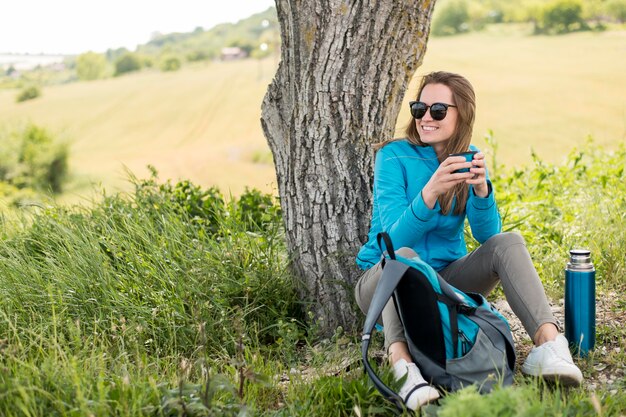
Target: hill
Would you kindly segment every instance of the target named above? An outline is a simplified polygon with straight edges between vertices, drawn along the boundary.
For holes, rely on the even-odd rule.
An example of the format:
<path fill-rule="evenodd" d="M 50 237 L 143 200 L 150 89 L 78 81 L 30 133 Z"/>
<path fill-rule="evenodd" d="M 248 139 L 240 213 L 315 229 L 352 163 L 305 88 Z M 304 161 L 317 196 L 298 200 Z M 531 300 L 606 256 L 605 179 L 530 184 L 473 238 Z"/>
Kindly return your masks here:
<path fill-rule="evenodd" d="M 201 185 L 217 185 L 226 193 L 239 194 L 246 185 L 275 193 L 275 179 L 270 154 L 259 123 L 261 101 L 277 65 L 276 57 L 227 62 L 203 62 L 187 66 L 176 72 L 146 71 L 110 79 L 46 87 L 41 98 L 17 104 L 14 90 L 0 91 L 0 124 L 29 120 L 72 137 L 71 166 L 75 176 L 74 194 L 85 194 L 96 181 L 111 190 L 128 187 L 124 165 L 141 177 L 145 175 L 148 163 L 155 166 L 163 179 L 187 178 Z M 418 76 L 434 69 L 442 69 L 464 73 L 473 83 L 479 98 L 474 144 L 485 148 L 484 135 L 491 129 L 499 144 L 498 161 L 512 167 L 527 164 L 531 159 L 531 148 L 546 161 L 559 162 L 575 146 L 591 135 L 598 143 L 613 147 L 626 141 L 626 99 L 623 94 L 626 83 L 626 31 L 586 32 L 555 37 L 522 35 L 516 32 L 503 34 L 501 25 L 498 30 L 441 38 L 431 38 L 424 61 L 407 93 L 406 101 L 415 94 Z M 408 111 L 399 115 L 398 127 L 408 122 Z"/>

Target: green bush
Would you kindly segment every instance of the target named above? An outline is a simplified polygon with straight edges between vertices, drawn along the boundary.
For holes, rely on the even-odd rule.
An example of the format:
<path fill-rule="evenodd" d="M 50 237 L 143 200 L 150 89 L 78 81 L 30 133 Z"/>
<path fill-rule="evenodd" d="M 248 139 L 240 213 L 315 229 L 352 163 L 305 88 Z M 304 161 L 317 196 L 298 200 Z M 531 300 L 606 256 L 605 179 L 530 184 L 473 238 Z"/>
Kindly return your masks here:
<path fill-rule="evenodd" d="M 69 149 L 66 143 L 55 138 L 53 134 L 44 128 L 30 123 L 12 130 L 7 128 L 0 131 L 0 180 L 21 189 L 29 188 L 41 191 L 50 191 L 54 193 L 61 193 L 68 174 L 68 157 Z"/>
<path fill-rule="evenodd" d="M 525 238 L 536 267 L 545 284 L 554 297 L 563 292 L 563 270 L 570 248 L 585 247 L 591 250 L 598 272 L 600 285 L 605 288 L 619 288 L 625 285 L 626 267 L 622 250 L 626 245 L 626 195 L 626 149 L 623 145 L 614 151 L 605 150 L 590 140 L 586 145 L 571 151 L 563 165 L 546 164 L 536 155 L 532 155 L 535 164 L 503 174 L 500 168 L 491 169 L 497 199 L 503 219 L 503 230 L 518 230 Z"/>
<path fill-rule="evenodd" d="M 207 60 L 213 57 L 212 54 L 207 51 L 201 50 L 194 50 L 196 51 L 192 51 L 187 54 L 186 59 L 191 62 L 194 62 Z"/>
<path fill-rule="evenodd" d="M 583 7 L 579 0 L 556 0 L 545 6 L 541 15 L 541 19 L 537 27 L 537 31 L 541 33 L 558 34 L 562 34 L 580 30 L 590 29 L 582 17 Z"/>
<path fill-rule="evenodd" d="M 79 80 L 96 80 L 104 77 L 107 69 L 107 63 L 106 58 L 104 55 L 93 52 L 87 52 L 78 56 L 76 60 L 76 69 Z"/>
<path fill-rule="evenodd" d="M 621 23 L 626 22 L 626 0 L 609 0 L 606 4 L 606 10 L 609 16 Z"/>
<path fill-rule="evenodd" d="M 181 63 L 180 59 L 176 57 L 171 56 L 163 59 L 162 58 L 161 66 L 161 70 L 165 72 L 176 71 L 180 69 L 181 67 Z"/>
<path fill-rule="evenodd" d="M 135 54 L 128 52 L 116 59 L 115 64 L 115 77 L 123 74 L 140 70 L 142 66 L 141 59 Z"/>
<path fill-rule="evenodd" d="M 432 27 L 432 35 L 439 36 L 453 35 L 468 31 L 470 28 L 470 16 L 467 2 L 464 0 L 454 0 L 444 4 L 442 8 L 437 14 L 433 20 Z"/>
<path fill-rule="evenodd" d="M 22 102 L 40 97 L 41 95 L 41 91 L 39 87 L 37 86 L 32 85 L 30 86 L 24 87 L 19 93 L 16 98 L 16 102 Z"/>

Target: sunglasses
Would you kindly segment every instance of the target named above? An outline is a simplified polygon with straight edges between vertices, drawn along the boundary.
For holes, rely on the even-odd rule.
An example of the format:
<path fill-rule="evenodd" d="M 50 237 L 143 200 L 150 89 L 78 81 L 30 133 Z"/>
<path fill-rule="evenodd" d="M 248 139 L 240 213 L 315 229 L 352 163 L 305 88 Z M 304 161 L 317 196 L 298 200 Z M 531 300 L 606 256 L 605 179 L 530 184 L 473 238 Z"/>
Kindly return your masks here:
<path fill-rule="evenodd" d="M 430 114 L 433 119 L 437 121 L 441 121 L 446 117 L 447 113 L 448 107 L 458 107 L 452 104 L 440 103 L 434 103 L 430 106 L 423 102 L 419 101 L 412 101 L 409 103 L 410 107 L 411 115 L 416 119 L 421 119 L 426 113 L 430 107 Z"/>

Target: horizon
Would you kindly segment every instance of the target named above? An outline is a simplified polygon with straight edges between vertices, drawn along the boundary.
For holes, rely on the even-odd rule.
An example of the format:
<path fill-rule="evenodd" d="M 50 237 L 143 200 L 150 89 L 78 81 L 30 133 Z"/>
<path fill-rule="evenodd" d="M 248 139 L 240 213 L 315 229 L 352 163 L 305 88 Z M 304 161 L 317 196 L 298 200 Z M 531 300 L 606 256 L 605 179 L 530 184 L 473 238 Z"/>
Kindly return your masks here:
<path fill-rule="evenodd" d="M 215 1 L 206 2 L 195 2 L 191 0 L 181 0 L 176 3 L 166 0 L 136 0 L 132 2 L 125 2 L 121 0 L 112 0 L 106 3 L 90 4 L 76 0 L 61 0 L 51 3 L 34 0 L 23 0 L 19 2 L 11 2 L 3 7 L 3 12 L 0 16 L 0 55 L 59 56 L 77 55 L 90 51 L 101 53 L 109 49 L 126 48 L 133 51 L 139 45 L 147 43 L 157 34 L 181 33 L 191 32 L 198 27 L 208 30 L 220 24 L 236 22 L 274 6 L 274 0 L 233 0 L 216 6 Z"/>

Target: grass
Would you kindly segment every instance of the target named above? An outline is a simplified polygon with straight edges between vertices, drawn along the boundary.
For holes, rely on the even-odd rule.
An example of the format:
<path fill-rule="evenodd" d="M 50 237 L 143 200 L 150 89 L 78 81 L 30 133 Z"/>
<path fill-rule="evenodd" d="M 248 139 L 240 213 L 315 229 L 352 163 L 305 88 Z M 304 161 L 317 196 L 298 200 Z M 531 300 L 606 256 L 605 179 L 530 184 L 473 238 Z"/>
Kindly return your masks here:
<path fill-rule="evenodd" d="M 304 312 L 295 294 L 295 284 L 288 273 L 279 207 L 273 197 L 251 189 L 227 203 L 216 189 L 204 189 L 187 181 L 159 183 L 154 176 L 145 180 L 131 179 L 135 190 L 128 194 L 105 195 L 90 207 L 32 208 L 2 222 L 0 248 L 0 416 L 79 416 L 100 415 L 149 416 L 380 416 L 394 414 L 362 371 L 358 335 L 337 330 L 332 338 L 320 341 L 314 337 L 314 323 L 305 324 Z M 621 318 L 626 301 L 623 248 L 626 244 L 623 228 L 626 205 L 626 148 L 609 151 L 592 142 L 572 152 L 563 164 L 553 165 L 537 158 L 532 165 L 514 170 L 495 167 L 494 184 L 506 227 L 518 230 L 525 236 L 539 272 L 554 299 L 563 291 L 562 269 L 572 244 L 590 246 L 598 272 L 598 299 L 603 308 L 597 319 L 597 348 L 587 359 L 576 358 L 586 378 L 586 386 L 570 390 L 517 375 L 515 385 L 480 396 L 472 387 L 452 394 L 422 410 L 424 416 L 618 416 L 626 414 L 624 354 L 626 346 Z M 373 358 L 383 378 L 393 386 L 389 369 Z M 381 334 L 374 334 L 374 352 L 382 343 Z"/>
<path fill-rule="evenodd" d="M 40 99 L 16 105 L 13 92 L 0 91 L 1 121 L 8 122 L 24 118 L 74 136 L 72 167 L 83 183 L 75 183 L 75 193 L 83 193 L 90 181 L 102 181 L 107 189 L 85 205 L 29 206 L 3 215 L 0 222 L 0 410 L 1 416 L 353 416 L 392 415 L 392 407 L 384 402 L 360 367 L 358 335 L 338 331 L 330 340 L 316 340 L 295 291 L 295 284 L 288 272 L 280 214 L 271 184 L 273 172 L 258 122 L 260 101 L 274 69 L 274 61 L 244 61 L 186 68 L 176 73 L 143 73 L 115 79 L 47 88 Z M 624 73 L 623 31 L 596 34 L 582 33 L 555 38 L 527 37 L 515 31 L 502 38 L 493 32 L 432 39 L 421 73 L 440 68 L 466 73 L 477 89 L 480 108 L 475 143 L 488 153 L 491 173 L 505 227 L 522 232 L 551 299 L 561 298 L 567 251 L 575 245 L 590 248 L 597 268 L 599 303 L 607 307 L 597 318 L 597 349 L 586 359 L 577 358 L 587 381 L 585 386 L 570 390 L 518 375 L 515 385 L 481 397 L 471 388 L 450 395 L 423 410 L 426 416 L 626 416 L 626 346 L 622 315 L 625 306 L 626 188 L 623 100 Z M 165 178 L 187 178 L 173 183 L 127 178 L 122 162 L 141 177 L 153 163 Z M 226 200 L 212 185 L 233 192 L 234 198 Z M 383 377 L 391 384 L 389 370 L 379 364 Z M 493 129 L 486 146 L 479 137 Z M 249 191 L 246 186 L 270 192 Z M 113 192 L 123 187 L 129 194 Z"/>
<path fill-rule="evenodd" d="M 204 186 L 217 186 L 227 194 L 239 195 L 248 186 L 275 193 L 276 184 L 273 166 L 266 157 L 269 151 L 259 123 L 261 100 L 275 72 L 276 59 L 251 60 L 192 66 L 173 73 L 144 72 L 106 80 L 70 84 L 46 88 L 37 100 L 18 104 L 14 102 L 15 91 L 0 91 L 0 124 L 26 120 L 72 137 L 71 168 L 74 173 L 73 187 L 60 201 L 75 202 L 92 191 L 92 183 L 100 183 L 111 192 L 120 189 L 128 190 L 124 165 L 140 177 L 148 175 L 147 164 L 155 165 L 164 178 L 187 179 Z M 431 38 L 424 61 L 415 76 L 437 69 L 461 72 L 474 84 L 478 98 L 478 110 L 474 142 L 479 145 L 490 129 L 501 144 L 498 158 L 509 167 L 519 167 L 532 162 L 531 148 L 546 162 L 560 163 L 574 146 L 582 144 L 590 134 L 598 144 L 613 148 L 626 139 L 626 120 L 623 90 L 626 85 L 626 55 L 622 53 L 626 31 L 618 30 L 601 33 L 577 33 L 558 37 L 530 36 L 514 26 L 493 26 L 485 32 L 445 38 Z M 407 91 L 406 102 L 416 93 L 416 78 Z M 408 112 L 403 110 L 398 121 L 399 128 L 407 122 Z M 374 143 L 385 138 L 370 138 Z"/>

